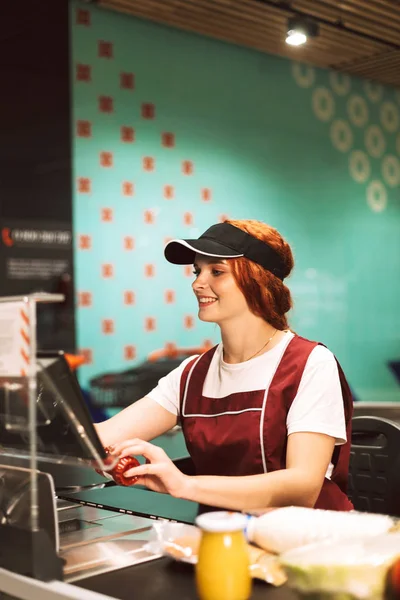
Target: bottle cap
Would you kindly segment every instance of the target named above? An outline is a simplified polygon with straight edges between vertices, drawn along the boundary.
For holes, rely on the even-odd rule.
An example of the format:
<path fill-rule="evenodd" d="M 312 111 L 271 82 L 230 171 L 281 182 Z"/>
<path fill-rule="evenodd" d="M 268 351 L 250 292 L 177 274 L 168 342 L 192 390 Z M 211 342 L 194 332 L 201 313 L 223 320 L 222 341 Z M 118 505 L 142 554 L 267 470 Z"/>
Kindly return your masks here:
<path fill-rule="evenodd" d="M 254 537 L 254 529 L 256 524 L 257 518 L 257 517 L 250 515 L 245 515 L 246 520 L 245 529 L 245 534 L 246 540 L 250 542 L 253 541 Z"/>
<path fill-rule="evenodd" d="M 244 530 L 247 522 L 247 516 L 241 513 L 224 511 L 216 511 L 202 514 L 196 518 L 196 525 L 201 529 L 208 532 L 228 532 Z"/>

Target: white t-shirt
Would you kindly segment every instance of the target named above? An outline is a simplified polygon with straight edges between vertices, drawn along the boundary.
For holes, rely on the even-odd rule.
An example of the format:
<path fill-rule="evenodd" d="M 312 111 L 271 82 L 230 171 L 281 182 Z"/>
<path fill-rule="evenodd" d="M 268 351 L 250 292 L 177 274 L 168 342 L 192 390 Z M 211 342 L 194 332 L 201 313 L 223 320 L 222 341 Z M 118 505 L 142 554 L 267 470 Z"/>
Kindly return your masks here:
<path fill-rule="evenodd" d="M 343 401 L 337 365 L 333 353 L 323 346 L 317 346 L 312 350 L 307 361 L 296 396 L 288 413 L 286 422 L 288 435 L 297 432 L 313 432 L 325 434 L 335 438 L 335 445 L 346 444 L 346 430 Z M 267 390 L 287 346 L 294 336 L 293 332 L 288 332 L 274 348 L 258 357 L 242 363 L 230 364 L 224 362 L 222 356 L 222 344 L 218 345 L 210 364 L 203 387 L 203 395 L 217 400 L 233 393 L 261 390 Z M 159 380 L 158 385 L 147 395 L 173 414 L 179 415 L 180 385 L 181 376 L 185 366 L 196 356 L 191 356 L 166 376 Z"/>

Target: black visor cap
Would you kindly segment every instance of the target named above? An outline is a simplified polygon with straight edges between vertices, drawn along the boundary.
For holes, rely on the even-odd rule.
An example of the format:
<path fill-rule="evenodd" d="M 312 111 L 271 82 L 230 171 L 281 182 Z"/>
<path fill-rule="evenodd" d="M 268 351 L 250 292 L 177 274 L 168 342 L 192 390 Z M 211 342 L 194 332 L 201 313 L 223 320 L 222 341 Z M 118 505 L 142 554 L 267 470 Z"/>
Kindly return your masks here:
<path fill-rule="evenodd" d="M 287 270 L 280 256 L 271 246 L 240 229 L 228 223 L 220 223 L 212 226 L 197 239 L 171 240 L 166 246 L 164 252 L 166 260 L 174 264 L 186 265 L 194 263 L 196 253 L 211 257 L 224 259 L 244 257 L 255 262 L 282 280 L 284 279 Z"/>

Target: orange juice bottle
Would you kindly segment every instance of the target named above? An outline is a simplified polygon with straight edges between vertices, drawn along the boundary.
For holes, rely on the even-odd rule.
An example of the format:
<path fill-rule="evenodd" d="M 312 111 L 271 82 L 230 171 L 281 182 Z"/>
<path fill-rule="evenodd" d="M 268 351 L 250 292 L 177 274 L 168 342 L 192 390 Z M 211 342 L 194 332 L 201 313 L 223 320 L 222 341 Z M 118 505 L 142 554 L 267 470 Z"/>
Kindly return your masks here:
<path fill-rule="evenodd" d="M 247 520 L 246 516 L 239 513 L 219 511 L 204 514 L 196 518 L 196 524 L 202 531 L 202 535 L 199 550 L 198 561 L 196 567 L 196 581 L 197 589 L 200 600 L 247 600 L 251 593 L 251 578 L 249 568 L 249 558 L 244 533 Z"/>

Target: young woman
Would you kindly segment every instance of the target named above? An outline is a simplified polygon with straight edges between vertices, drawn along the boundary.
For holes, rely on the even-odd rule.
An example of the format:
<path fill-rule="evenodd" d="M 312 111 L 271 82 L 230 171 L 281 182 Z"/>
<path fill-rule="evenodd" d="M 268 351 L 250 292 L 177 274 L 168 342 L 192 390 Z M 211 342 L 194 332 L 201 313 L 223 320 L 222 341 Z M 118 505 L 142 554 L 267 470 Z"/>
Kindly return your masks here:
<path fill-rule="evenodd" d="M 289 330 L 286 315 L 292 304 L 290 293 L 284 282 L 293 268 L 293 256 L 289 245 L 276 230 L 266 224 L 251 220 L 230 221 L 211 226 L 198 240 L 171 240 L 164 249 L 167 260 L 176 264 L 194 264 L 195 277 L 192 287 L 198 303 L 200 320 L 219 324 L 222 343 L 200 356 L 190 357 L 168 375 L 144 398 L 97 427 L 104 445 L 113 447 L 115 453 L 121 457 L 131 455 L 145 457 L 146 463 L 127 472 L 126 476 L 139 476 L 138 482 L 153 490 L 215 507 L 237 510 L 294 505 L 351 511 L 352 505 L 346 495 L 351 430 L 352 398 L 345 377 L 334 356 L 326 347 L 298 336 Z M 187 447 L 196 468 L 196 476 L 187 476 L 178 470 L 163 450 L 148 441 L 172 428 L 177 422 L 181 423 Z"/>

